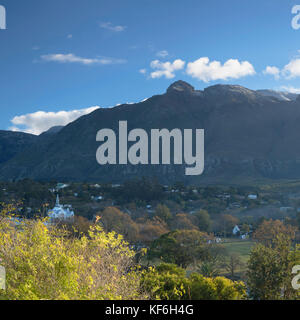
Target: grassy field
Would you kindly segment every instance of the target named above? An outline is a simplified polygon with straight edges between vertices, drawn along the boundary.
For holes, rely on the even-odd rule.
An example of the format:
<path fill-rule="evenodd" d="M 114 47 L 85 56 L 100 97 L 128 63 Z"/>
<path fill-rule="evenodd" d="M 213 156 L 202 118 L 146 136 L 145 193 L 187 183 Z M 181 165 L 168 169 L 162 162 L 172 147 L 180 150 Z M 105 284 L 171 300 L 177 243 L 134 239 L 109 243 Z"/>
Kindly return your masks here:
<path fill-rule="evenodd" d="M 231 241 L 221 244 L 226 248 L 229 255 L 235 253 L 239 255 L 243 263 L 247 263 L 249 259 L 251 250 L 252 248 L 255 244 L 253 241 Z"/>
<path fill-rule="evenodd" d="M 247 269 L 247 263 L 250 257 L 251 249 L 255 246 L 255 242 L 251 241 L 250 241 L 249 241 L 227 240 L 229 241 L 222 244 L 222 245 L 226 248 L 228 255 L 235 254 L 239 255 L 240 259 L 242 263 L 242 266 L 238 267 L 236 271 L 236 275 L 237 279 L 245 281 L 245 276 Z M 222 269 L 220 273 L 224 276 L 229 277 L 230 275 L 226 269 Z"/>
<path fill-rule="evenodd" d="M 235 276 L 236 276 L 236 280 L 241 280 L 245 281 L 245 275 L 247 268 L 247 263 L 250 257 L 251 250 L 254 245 L 255 247 L 255 242 L 249 240 L 243 241 L 235 239 L 227 239 L 227 242 L 222 243 L 221 245 L 226 248 L 228 256 L 227 260 L 231 254 L 238 254 L 243 265 L 237 268 Z M 190 265 L 187 269 L 187 276 L 194 272 L 198 272 L 195 265 Z M 230 277 L 230 275 L 225 268 L 221 268 L 220 273 L 221 276 Z M 163 262 L 159 259 L 155 259 L 150 262 L 151 266 L 156 266 Z M 148 261 L 146 259 L 142 259 L 141 264 L 144 266 L 148 265 Z"/>

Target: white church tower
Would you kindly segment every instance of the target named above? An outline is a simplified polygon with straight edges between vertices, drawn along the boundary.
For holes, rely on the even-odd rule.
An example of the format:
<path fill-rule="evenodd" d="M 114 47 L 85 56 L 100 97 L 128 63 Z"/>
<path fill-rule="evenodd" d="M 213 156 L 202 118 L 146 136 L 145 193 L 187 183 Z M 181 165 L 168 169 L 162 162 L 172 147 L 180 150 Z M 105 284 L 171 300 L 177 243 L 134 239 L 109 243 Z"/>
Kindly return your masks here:
<path fill-rule="evenodd" d="M 48 215 L 51 221 L 52 220 L 62 220 L 67 221 L 65 220 L 70 220 L 74 219 L 74 212 L 71 205 L 61 205 L 60 202 L 59 195 L 57 192 L 56 202 L 55 207 L 51 210 L 48 211 Z"/>

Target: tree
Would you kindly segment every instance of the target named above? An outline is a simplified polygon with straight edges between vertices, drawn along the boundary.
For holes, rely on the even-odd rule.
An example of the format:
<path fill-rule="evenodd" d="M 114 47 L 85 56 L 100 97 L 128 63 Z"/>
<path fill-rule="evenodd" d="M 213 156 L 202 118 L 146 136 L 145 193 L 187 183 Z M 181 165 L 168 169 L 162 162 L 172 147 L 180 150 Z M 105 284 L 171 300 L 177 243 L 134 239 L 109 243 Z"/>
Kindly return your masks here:
<path fill-rule="evenodd" d="M 137 240 L 143 243 L 147 244 L 157 239 L 163 235 L 164 234 L 168 233 L 169 231 L 167 224 L 163 221 L 161 220 L 157 217 L 156 217 L 152 220 L 149 219 L 142 223 L 138 223 L 139 232 Z"/>
<path fill-rule="evenodd" d="M 178 213 L 174 218 L 172 222 L 170 223 L 171 229 L 176 230 L 193 230 L 198 229 L 197 227 L 192 221 L 193 216 L 192 216 L 189 214 L 182 213 Z"/>
<path fill-rule="evenodd" d="M 197 218 L 197 225 L 200 231 L 207 232 L 209 232 L 211 227 L 212 222 L 211 221 L 209 213 L 205 210 L 201 210 L 195 213 L 195 217 Z"/>
<path fill-rule="evenodd" d="M 296 217 L 297 221 L 298 228 L 300 231 L 300 212 L 297 212 L 297 219 Z"/>
<path fill-rule="evenodd" d="M 142 286 L 146 291 L 150 293 L 150 298 L 154 299 L 171 300 L 239 300 L 245 298 L 245 285 L 241 282 L 234 282 L 223 277 L 211 278 L 204 277 L 201 275 L 195 273 L 187 277 L 185 270 L 173 264 L 163 264 L 155 268 L 151 268 L 146 272 L 144 274 L 142 280 Z"/>
<path fill-rule="evenodd" d="M 209 277 L 214 277 L 219 275 L 221 270 L 224 266 L 225 260 L 227 253 L 226 248 L 221 245 L 212 244 L 208 245 L 204 255 L 203 255 L 202 259 L 197 265 L 197 271 L 204 276 Z"/>
<path fill-rule="evenodd" d="M 236 271 L 239 267 L 243 266 L 243 264 L 241 260 L 239 255 L 235 253 L 234 253 L 229 256 L 229 259 L 225 265 L 226 269 L 230 272 L 231 278 L 234 278 L 235 276 Z"/>
<path fill-rule="evenodd" d="M 283 275 L 281 263 L 281 260 L 278 256 L 278 252 L 274 251 L 271 247 L 267 247 L 261 244 L 260 244 L 252 251 L 248 265 L 248 273 L 247 271 L 248 278 L 247 282 L 250 290 L 250 296 L 255 300 L 270 300 L 279 299 L 281 294 L 281 289 L 283 282 Z"/>
<path fill-rule="evenodd" d="M 155 179 L 145 178 L 144 177 L 140 179 L 136 179 L 125 182 L 123 186 L 122 186 L 116 190 L 112 190 L 112 194 L 114 198 L 120 198 L 122 201 L 127 203 L 133 201 L 147 201 L 145 202 L 154 201 L 161 201 L 164 197 L 164 190 L 162 185 Z"/>
<path fill-rule="evenodd" d="M 172 215 L 169 209 L 166 205 L 159 204 L 156 208 L 155 212 L 155 216 L 159 217 L 162 220 L 166 222 L 168 222 L 172 217 Z"/>
<path fill-rule="evenodd" d="M 241 234 L 249 234 L 249 233 L 251 229 L 250 230 L 250 225 L 247 223 L 243 223 L 241 227 L 240 226 Z"/>
<path fill-rule="evenodd" d="M 186 289 L 188 286 L 188 279 L 187 281 L 185 270 L 181 268 L 174 264 L 168 264 L 164 263 L 155 268 L 150 267 L 143 275 L 141 285 L 144 290 L 150 294 L 150 299 L 161 300 L 181 300 L 186 293 Z"/>
<path fill-rule="evenodd" d="M 285 237 L 287 241 L 290 241 L 295 238 L 296 228 L 290 225 L 284 225 L 284 223 L 278 220 L 273 221 L 275 220 L 269 219 L 271 220 L 266 220 L 261 223 L 261 224 L 255 232 L 253 236 L 254 239 L 261 243 L 265 245 L 270 245 L 272 246 L 276 240 L 278 235 L 280 234 Z"/>
<path fill-rule="evenodd" d="M 128 240 L 132 242 L 136 240 L 138 235 L 139 230 L 137 225 L 131 218 L 128 214 L 124 213 L 115 207 L 106 207 L 102 212 L 98 214 L 100 218 L 99 221 L 107 232 L 111 232 L 114 231 L 124 236 Z"/>
<path fill-rule="evenodd" d="M 205 233 L 200 232 L 196 230 L 176 230 L 162 236 L 158 239 L 154 241 L 151 245 L 148 256 L 150 258 L 148 259 L 159 258 L 168 263 L 174 263 L 185 268 L 190 264 L 195 262 L 205 255 L 206 246 L 208 235 Z"/>
<path fill-rule="evenodd" d="M 115 299 L 142 299 L 146 297 L 140 290 L 140 274 L 134 270 L 134 254 L 122 237 L 114 233 L 105 233 L 101 227 L 96 225 L 90 228 L 89 235 L 78 238 L 69 237 L 67 232 L 54 226 L 46 225 L 44 221 L 24 221 L 17 225 L 9 218 L 0 218 L 0 257 L 1 263 L 6 269 L 6 278 L 7 288 L 3 298 L 13 300 L 92 300 Z"/>
<path fill-rule="evenodd" d="M 80 216 L 75 216 L 73 221 L 57 221 L 57 225 L 55 225 L 59 228 L 62 228 L 68 230 L 70 236 L 76 237 L 80 237 L 84 235 L 87 236 L 92 225 L 93 225 L 91 221 L 90 222 L 87 218 Z"/>
<path fill-rule="evenodd" d="M 224 277 L 208 278 L 195 273 L 190 276 L 190 280 L 189 287 L 187 291 L 189 293 L 184 297 L 194 300 L 242 300 L 246 299 L 246 288 L 245 284 L 241 281 L 233 281 L 228 279 Z"/>
<path fill-rule="evenodd" d="M 224 214 L 223 216 L 224 230 L 228 233 L 232 233 L 233 228 L 239 223 L 239 219 L 233 216 L 228 214 Z"/>
<path fill-rule="evenodd" d="M 267 245 L 260 243 L 252 250 L 248 264 L 247 278 L 248 278 L 247 282 L 249 289 L 251 298 L 255 299 L 264 300 L 291 299 L 299 294 L 291 288 L 291 282 L 292 278 L 291 273 L 293 266 L 300 262 L 300 255 L 297 253 L 298 249 L 291 251 L 291 241 L 287 238 L 285 234 L 281 234 L 279 233 L 271 243 L 268 240 Z"/>
<path fill-rule="evenodd" d="M 236 226 L 239 222 L 238 218 L 228 214 L 222 214 L 215 222 L 215 231 L 221 234 L 225 237 L 228 235 L 232 235 L 232 233 L 234 226 Z"/>

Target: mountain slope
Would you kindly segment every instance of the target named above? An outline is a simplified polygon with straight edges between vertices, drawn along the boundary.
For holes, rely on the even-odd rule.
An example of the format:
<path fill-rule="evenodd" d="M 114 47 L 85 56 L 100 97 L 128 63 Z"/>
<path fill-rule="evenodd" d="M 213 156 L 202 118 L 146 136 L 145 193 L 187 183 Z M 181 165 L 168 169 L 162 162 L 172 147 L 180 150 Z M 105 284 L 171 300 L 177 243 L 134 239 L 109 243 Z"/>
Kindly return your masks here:
<path fill-rule="evenodd" d="M 258 93 L 262 95 L 267 96 L 274 97 L 282 101 L 293 101 L 297 99 L 298 95 L 294 93 L 280 91 L 268 90 L 257 90 Z"/>
<path fill-rule="evenodd" d="M 12 158 L 16 155 L 23 151 L 28 147 L 37 141 L 37 137 L 33 135 L 19 132 L 4 131 L 0 131 L 0 164 L 4 163 Z"/>
<path fill-rule="evenodd" d="M 298 145 L 300 138 L 300 99 L 284 101 L 272 96 L 267 96 L 240 86 L 220 85 L 209 87 L 202 91 L 195 90 L 192 86 L 182 81 L 178 81 L 169 87 L 165 94 L 155 96 L 141 103 L 120 106 L 110 109 L 99 109 L 88 115 L 81 117 L 46 140 L 41 140 L 0 167 L 0 179 L 20 179 L 25 177 L 42 180 L 60 180 L 113 182 L 120 182 L 138 176 L 156 176 L 163 184 L 181 180 L 187 183 L 216 182 L 229 182 L 233 179 L 284 178 L 300 178 L 300 149 Z M 111 128 L 118 133 L 118 120 L 128 120 L 128 130 L 142 128 L 148 131 L 155 128 L 205 129 L 205 173 L 201 176 L 188 177 L 184 173 L 185 165 L 157 166 L 130 165 L 100 166 L 96 161 L 96 151 L 99 145 L 96 141 L 96 133 L 103 128 Z"/>

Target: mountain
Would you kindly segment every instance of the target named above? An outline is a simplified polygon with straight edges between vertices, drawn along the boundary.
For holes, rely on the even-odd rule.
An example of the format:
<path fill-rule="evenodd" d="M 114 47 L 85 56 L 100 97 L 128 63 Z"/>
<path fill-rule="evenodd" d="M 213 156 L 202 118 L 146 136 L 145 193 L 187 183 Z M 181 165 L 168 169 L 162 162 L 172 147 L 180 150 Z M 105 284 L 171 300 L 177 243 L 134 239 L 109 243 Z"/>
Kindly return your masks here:
<path fill-rule="evenodd" d="M 61 131 L 64 126 L 56 126 L 52 127 L 46 131 L 40 134 L 40 136 L 49 135 L 57 134 L 60 130 Z"/>
<path fill-rule="evenodd" d="M 251 181 L 259 179 L 300 179 L 300 148 L 298 147 L 300 139 L 300 98 L 284 100 L 236 85 L 215 85 L 202 90 L 195 90 L 189 83 L 178 81 L 170 86 L 164 94 L 154 96 L 143 102 L 119 106 L 109 109 L 99 109 L 74 121 L 55 134 L 39 140 L 0 166 L 0 180 L 29 178 L 43 180 L 80 181 L 90 181 L 118 183 L 136 177 L 147 176 L 156 177 L 164 184 L 180 181 L 187 183 L 230 183 L 234 181 Z M 97 132 L 104 128 L 112 128 L 117 134 L 119 120 L 128 120 L 128 129 L 143 128 L 149 133 L 151 129 L 205 129 L 205 170 L 202 176 L 185 176 L 186 165 L 135 166 L 131 165 L 100 166 L 96 161 L 96 151 L 100 144 L 96 139 Z"/>
<path fill-rule="evenodd" d="M 33 135 L 20 132 L 2 131 L 0 131 L 0 165 L 5 162 L 6 162 L 12 158 L 16 155 L 23 151 L 28 147 L 37 141 L 37 137 Z"/>
<path fill-rule="evenodd" d="M 268 90 L 257 90 L 258 93 L 262 95 L 267 96 L 274 97 L 282 101 L 293 101 L 297 99 L 298 95 L 298 94 L 287 92 L 280 91 Z"/>

